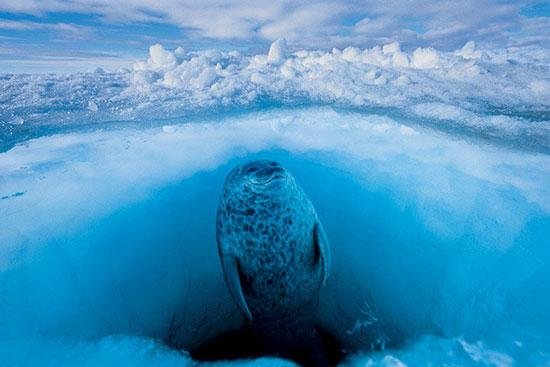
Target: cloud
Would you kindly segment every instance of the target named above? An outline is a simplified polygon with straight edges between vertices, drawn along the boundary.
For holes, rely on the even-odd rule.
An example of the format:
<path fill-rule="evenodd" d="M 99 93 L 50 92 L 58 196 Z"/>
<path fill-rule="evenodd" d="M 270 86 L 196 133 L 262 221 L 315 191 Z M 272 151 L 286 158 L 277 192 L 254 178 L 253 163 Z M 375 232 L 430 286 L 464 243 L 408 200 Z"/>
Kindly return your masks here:
<path fill-rule="evenodd" d="M 316 35 L 329 35 L 335 31 L 335 18 L 344 15 L 347 9 L 342 3 L 334 2 L 326 4 L 309 4 L 292 9 L 279 17 L 271 20 L 262 26 L 259 30 L 259 34 L 263 37 L 269 40 L 277 39 L 283 37 L 290 40 L 298 40 L 305 37 Z"/>
<path fill-rule="evenodd" d="M 87 26 L 65 23 L 45 23 L 29 21 L 0 20 L 0 30 L 21 31 L 26 31 L 43 30 L 56 32 L 60 35 L 66 38 L 75 38 L 82 39 L 89 38 L 93 32 L 93 28 Z"/>
<path fill-rule="evenodd" d="M 516 29 L 529 28 L 529 36 L 533 39 L 544 34 L 544 28 L 525 20 L 520 14 L 521 8 L 530 3 L 526 1 L 507 3 L 497 0 L 467 0 L 459 2 L 448 0 L 395 0 L 390 2 L 383 0 L 360 2 L 341 0 L 330 1 L 248 0 L 206 0 L 199 2 L 188 0 L 168 0 L 164 1 L 132 0 L 113 2 L 109 0 L 21 0 L 0 3 L 0 11 L 12 13 L 40 15 L 63 12 L 91 14 L 98 15 L 106 24 L 115 24 L 139 22 L 168 24 L 177 26 L 184 30 L 187 36 L 196 39 L 234 40 L 239 41 L 262 40 L 271 41 L 284 36 L 292 46 L 326 47 L 353 45 L 371 46 L 376 43 L 394 40 L 441 47 L 453 48 L 470 40 L 481 42 L 504 44 L 510 41 L 510 32 Z"/>
<path fill-rule="evenodd" d="M 550 49 L 550 37 L 548 37 L 548 29 L 550 29 L 550 17 L 539 17 L 533 18 L 521 17 L 520 23 L 521 25 L 521 35 L 516 32 L 510 35 L 511 40 L 515 42 L 519 45 L 524 44 L 537 44 Z"/>

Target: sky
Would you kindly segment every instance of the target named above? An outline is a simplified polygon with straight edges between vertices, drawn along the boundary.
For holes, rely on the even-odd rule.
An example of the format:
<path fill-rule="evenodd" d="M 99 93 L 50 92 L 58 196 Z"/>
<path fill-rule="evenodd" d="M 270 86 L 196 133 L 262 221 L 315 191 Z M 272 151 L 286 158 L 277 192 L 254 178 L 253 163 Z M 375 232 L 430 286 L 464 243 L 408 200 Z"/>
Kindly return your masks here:
<path fill-rule="evenodd" d="M 122 1 L 102 0 L 0 0 L 0 72 L 34 72 L 92 70 L 98 67 L 113 69 L 131 66 L 135 60 L 145 58 L 150 44 L 161 43 L 168 49 L 180 46 L 187 50 L 211 49 L 236 50 L 246 53 L 265 53 L 271 42 L 284 37 L 291 49 L 321 49 L 344 48 L 348 46 L 367 47 L 399 41 L 404 49 L 422 46 L 445 50 L 458 48 L 472 40 L 485 47 L 501 48 L 531 44 L 550 49 L 550 1 L 448 0 L 299 1 L 275 0 L 238 1 L 234 0 L 126 0 Z"/>

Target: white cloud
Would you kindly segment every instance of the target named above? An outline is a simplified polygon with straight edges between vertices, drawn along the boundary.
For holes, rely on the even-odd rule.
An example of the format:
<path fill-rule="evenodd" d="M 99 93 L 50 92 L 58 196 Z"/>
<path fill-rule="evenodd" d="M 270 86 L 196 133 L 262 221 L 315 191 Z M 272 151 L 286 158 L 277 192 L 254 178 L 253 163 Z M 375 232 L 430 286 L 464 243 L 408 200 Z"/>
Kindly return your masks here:
<path fill-rule="evenodd" d="M 515 33 L 511 34 L 510 37 L 516 44 L 525 44 L 534 43 L 544 45 L 548 48 L 550 48 L 550 37 L 548 37 L 548 31 L 550 28 L 550 17 L 543 17 L 531 18 L 521 17 L 520 21 L 521 27 L 521 34 Z"/>
<path fill-rule="evenodd" d="M 399 25 L 398 19 L 390 17 L 386 15 L 383 15 L 373 19 L 367 17 L 356 23 L 354 27 L 354 32 L 360 34 L 365 34 L 371 36 L 377 36 L 388 33 L 392 28 L 396 29 Z"/>
<path fill-rule="evenodd" d="M 540 37 L 544 32 L 544 27 L 537 27 L 519 15 L 520 8 L 525 2 L 506 4 L 496 0 L 467 0 L 459 2 L 448 0 L 406 0 L 357 2 L 342 0 L 330 1 L 250 0 L 206 0 L 199 2 L 192 0 L 168 0 L 164 1 L 130 0 L 122 2 L 113 2 L 109 0 L 20 0 L 0 3 L 0 11 L 40 15 L 49 12 L 73 12 L 98 14 L 106 23 L 135 22 L 157 22 L 175 25 L 184 29 L 189 37 L 200 38 L 246 40 L 263 39 L 271 41 L 284 36 L 294 46 L 332 47 L 352 44 L 365 46 L 393 40 L 452 48 L 471 40 L 504 43 L 510 40 L 509 31 L 527 26 L 530 30 L 530 37 Z M 350 19 L 364 18 L 351 25 Z"/>
<path fill-rule="evenodd" d="M 334 2 L 326 4 L 309 4 L 295 8 L 283 14 L 279 17 L 271 20 L 261 27 L 259 31 L 260 35 L 269 40 L 271 40 L 283 37 L 290 40 L 294 40 L 298 41 L 302 38 L 315 35 L 328 35 L 334 32 L 335 18 L 344 15 L 347 9 L 342 3 Z"/>
<path fill-rule="evenodd" d="M 92 28 L 85 26 L 66 23 L 46 23 L 27 21 L 0 20 L 0 30 L 26 31 L 41 30 L 45 30 L 57 32 L 65 37 L 74 38 L 88 38 L 93 32 Z"/>

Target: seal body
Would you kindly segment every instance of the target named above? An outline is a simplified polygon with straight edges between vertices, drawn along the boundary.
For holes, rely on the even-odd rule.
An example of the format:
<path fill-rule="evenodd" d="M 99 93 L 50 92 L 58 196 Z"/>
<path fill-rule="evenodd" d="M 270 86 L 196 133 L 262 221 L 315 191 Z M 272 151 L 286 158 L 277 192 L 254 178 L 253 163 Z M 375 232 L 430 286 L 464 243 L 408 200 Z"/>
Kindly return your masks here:
<path fill-rule="evenodd" d="M 229 174 L 225 182 L 217 213 L 217 243 L 226 282 L 236 303 L 258 333 L 271 344 L 284 349 L 287 345 L 296 345 L 297 341 L 315 338 L 313 322 L 316 312 L 320 287 L 326 282 L 330 269 L 330 256 L 328 242 L 314 207 L 292 175 L 277 162 L 267 161 L 256 161 L 234 168 Z"/>

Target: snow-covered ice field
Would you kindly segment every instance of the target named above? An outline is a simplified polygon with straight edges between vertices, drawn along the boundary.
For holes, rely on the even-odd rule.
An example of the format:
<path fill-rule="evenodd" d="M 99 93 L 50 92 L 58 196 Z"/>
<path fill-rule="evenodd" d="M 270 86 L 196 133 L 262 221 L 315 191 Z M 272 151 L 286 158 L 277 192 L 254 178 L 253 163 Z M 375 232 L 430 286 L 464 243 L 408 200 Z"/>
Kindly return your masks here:
<path fill-rule="evenodd" d="M 425 47 L 403 52 L 398 42 L 366 49 L 288 52 L 284 40 L 278 40 L 265 55 L 247 56 L 236 52 L 167 50 L 160 45 L 151 46 L 149 59 L 135 63 L 132 70 L 69 74 L 0 74 L 0 360 L 7 365 L 176 366 L 196 363 L 184 352 L 217 334 L 244 324 L 225 286 L 216 250 L 214 222 L 218 197 L 226 174 L 236 164 L 257 158 L 276 159 L 291 171 L 313 201 L 330 239 L 333 255 L 333 272 L 323 292 L 319 320 L 352 353 L 342 364 L 375 366 L 462 365 L 518 366 L 550 364 L 550 54 L 533 47 L 479 50 L 472 41 L 456 51 L 444 52 Z M 283 361 L 265 357 L 250 364 L 281 365 Z M 165 345 L 180 345 L 179 351 Z"/>

